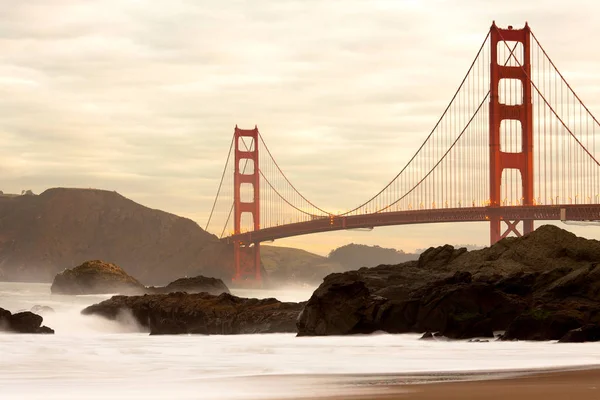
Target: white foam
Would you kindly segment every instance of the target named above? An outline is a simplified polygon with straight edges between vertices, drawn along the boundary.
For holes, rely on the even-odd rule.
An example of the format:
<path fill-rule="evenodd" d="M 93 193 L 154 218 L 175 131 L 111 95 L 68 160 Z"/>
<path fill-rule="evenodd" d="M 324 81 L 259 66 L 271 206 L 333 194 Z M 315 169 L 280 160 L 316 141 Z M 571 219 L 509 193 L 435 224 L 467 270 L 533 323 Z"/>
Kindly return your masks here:
<path fill-rule="evenodd" d="M 176 399 L 224 399 L 228 400 L 279 399 L 302 396 L 343 395 L 344 390 L 356 391 L 357 375 L 507 370 L 591 365 L 600 363 L 600 343 L 568 344 L 517 342 L 493 342 L 485 343 L 418 341 L 419 335 L 396 335 L 380 334 L 339 337 L 296 337 L 292 334 L 213 336 L 152 336 L 139 332 L 139 328 L 127 315 L 119 322 L 112 322 L 99 318 L 80 315 L 78 310 L 105 297 L 86 297 L 50 296 L 48 286 L 42 286 L 25 294 L 6 296 L 5 284 L 0 284 L 0 307 L 7 303 L 13 308 L 29 308 L 36 304 L 52 306 L 57 312 L 53 314 L 46 314 L 44 323 L 57 330 L 56 335 L 0 335 L 0 384 L 2 400 L 41 399 Z M 387 381 L 388 377 L 371 376 L 371 380 Z"/>

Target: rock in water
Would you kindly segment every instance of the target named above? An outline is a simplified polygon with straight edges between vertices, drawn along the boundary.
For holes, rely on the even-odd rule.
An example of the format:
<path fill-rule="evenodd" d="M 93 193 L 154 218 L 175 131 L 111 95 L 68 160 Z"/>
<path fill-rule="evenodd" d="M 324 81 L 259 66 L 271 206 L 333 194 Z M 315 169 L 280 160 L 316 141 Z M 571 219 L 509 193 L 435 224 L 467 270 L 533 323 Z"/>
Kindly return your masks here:
<path fill-rule="evenodd" d="M 426 250 L 416 262 L 409 262 L 395 266 L 381 266 L 327 276 L 311 297 L 298 319 L 298 335 L 334 335 L 375 332 L 380 330 L 395 333 L 436 331 L 449 338 L 466 339 L 477 337 L 493 337 L 493 331 L 505 331 L 504 340 L 559 340 L 572 330 L 583 328 L 571 334 L 573 338 L 593 337 L 591 328 L 581 327 L 600 324 L 600 242 L 577 237 L 555 226 L 547 225 L 521 238 L 506 238 L 488 248 L 470 252 L 447 245 Z"/>
<path fill-rule="evenodd" d="M 28 311 L 11 314 L 10 311 L 0 308 L 0 331 L 5 331 L 19 333 L 48 333 L 53 334 L 54 330 L 45 326 L 41 326 L 43 319 L 41 316 Z"/>
<path fill-rule="evenodd" d="M 177 292 L 198 293 L 204 292 L 215 295 L 218 295 L 222 293 L 230 293 L 229 289 L 221 279 L 201 276 L 198 276 L 190 278 L 181 278 L 174 281 L 163 287 L 152 287 L 148 288 L 148 293 L 168 293 Z"/>
<path fill-rule="evenodd" d="M 589 324 L 577 329 L 575 329 L 570 331 L 561 338 L 558 342 L 565 343 L 572 343 L 595 342 L 600 341 L 600 325 L 594 324 Z"/>
<path fill-rule="evenodd" d="M 31 309 L 30 311 L 36 314 L 40 314 L 41 315 L 55 312 L 55 310 L 48 306 L 34 305 Z"/>
<path fill-rule="evenodd" d="M 52 294 L 67 294 L 71 295 L 92 294 L 109 294 L 113 293 L 128 294 L 139 294 L 144 293 L 146 288 L 138 281 L 116 265 L 98 260 L 94 260 L 85 262 L 79 266 L 64 271 L 55 277 L 51 287 Z"/>
<path fill-rule="evenodd" d="M 305 303 L 284 303 L 272 298 L 268 299 L 249 299 L 236 297 L 226 293 L 216 296 L 205 293 L 192 294 L 177 292 L 173 293 L 136 296 L 114 296 L 110 299 L 88 307 L 81 312 L 85 315 L 97 315 L 115 320 L 123 310 L 130 311 L 139 324 L 150 329 L 150 334 L 234 334 L 296 332 L 296 318 Z"/>
<path fill-rule="evenodd" d="M 514 297 L 496 290 L 493 285 L 471 281 L 470 273 L 458 272 L 448 278 L 433 282 L 411 292 L 407 299 L 399 300 L 391 300 L 371 292 L 368 282 L 355 273 L 334 274 L 327 277 L 322 285 L 314 292 L 298 319 L 298 336 L 332 335 L 366 333 L 382 330 L 392 333 L 421 332 L 432 331 L 449 338 L 460 339 L 479 337 L 493 337 L 493 331 L 501 329 L 525 309 L 525 303 Z"/>

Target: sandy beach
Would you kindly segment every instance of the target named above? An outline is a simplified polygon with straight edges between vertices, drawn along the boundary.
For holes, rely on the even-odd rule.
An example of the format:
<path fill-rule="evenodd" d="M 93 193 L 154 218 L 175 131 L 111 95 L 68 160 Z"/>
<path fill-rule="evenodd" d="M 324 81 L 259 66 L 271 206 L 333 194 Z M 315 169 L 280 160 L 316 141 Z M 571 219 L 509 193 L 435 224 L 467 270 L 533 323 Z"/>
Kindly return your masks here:
<path fill-rule="evenodd" d="M 555 372 L 538 372 L 525 374 L 517 377 L 503 378 L 482 379 L 482 375 L 478 380 L 419 384 L 391 385 L 384 388 L 374 388 L 373 393 L 354 396 L 332 397 L 323 400 L 470 400 L 542 400 L 568 400 L 572 399 L 583 400 L 600 400 L 600 368 L 593 369 Z"/>

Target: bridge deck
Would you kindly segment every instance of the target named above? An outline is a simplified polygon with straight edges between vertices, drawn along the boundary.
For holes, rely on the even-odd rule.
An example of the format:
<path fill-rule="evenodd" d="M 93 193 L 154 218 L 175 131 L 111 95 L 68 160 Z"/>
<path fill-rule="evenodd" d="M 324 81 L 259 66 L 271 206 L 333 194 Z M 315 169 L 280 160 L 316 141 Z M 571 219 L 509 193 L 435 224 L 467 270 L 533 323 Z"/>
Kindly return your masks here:
<path fill-rule="evenodd" d="M 464 222 L 487 221 L 492 217 L 497 216 L 505 220 L 561 220 L 561 209 L 565 210 L 564 220 L 576 221 L 600 220 L 600 204 L 589 204 L 587 205 L 552 205 L 492 207 L 451 208 L 391 212 L 335 217 L 332 222 L 328 216 L 310 221 L 277 226 L 230 236 L 222 240 L 229 241 L 238 240 L 244 243 L 250 243 L 270 241 L 283 238 L 308 234 L 352 229 L 399 225 L 451 222 Z"/>

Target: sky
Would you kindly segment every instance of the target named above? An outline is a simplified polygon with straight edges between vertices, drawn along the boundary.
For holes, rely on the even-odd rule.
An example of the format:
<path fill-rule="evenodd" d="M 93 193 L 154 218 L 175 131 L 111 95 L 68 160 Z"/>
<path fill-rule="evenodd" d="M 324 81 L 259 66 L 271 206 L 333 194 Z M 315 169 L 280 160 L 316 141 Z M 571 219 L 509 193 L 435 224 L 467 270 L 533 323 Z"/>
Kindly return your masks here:
<path fill-rule="evenodd" d="M 114 190 L 141 204 L 191 218 L 204 228 L 213 202 L 235 125 L 250 128 L 257 124 L 264 139 L 291 181 L 312 201 L 326 209 L 345 210 L 368 199 L 394 177 L 431 130 L 465 73 L 494 19 L 499 26 L 529 24 L 563 74 L 594 114 L 600 115 L 600 4 L 595 0 L 570 1 L 474 0 L 327 0 L 217 1 L 201 0 L 0 0 L 0 191 L 19 194 L 24 188 L 39 193 L 50 187 L 75 187 Z M 487 245 L 489 234 L 487 223 L 467 223 L 378 228 L 371 232 L 338 232 L 285 239 L 274 244 L 299 247 L 322 254 L 345 243 L 377 244 L 409 251 L 443 243 Z M 574 229 L 578 234 L 600 239 L 600 226 Z"/>

